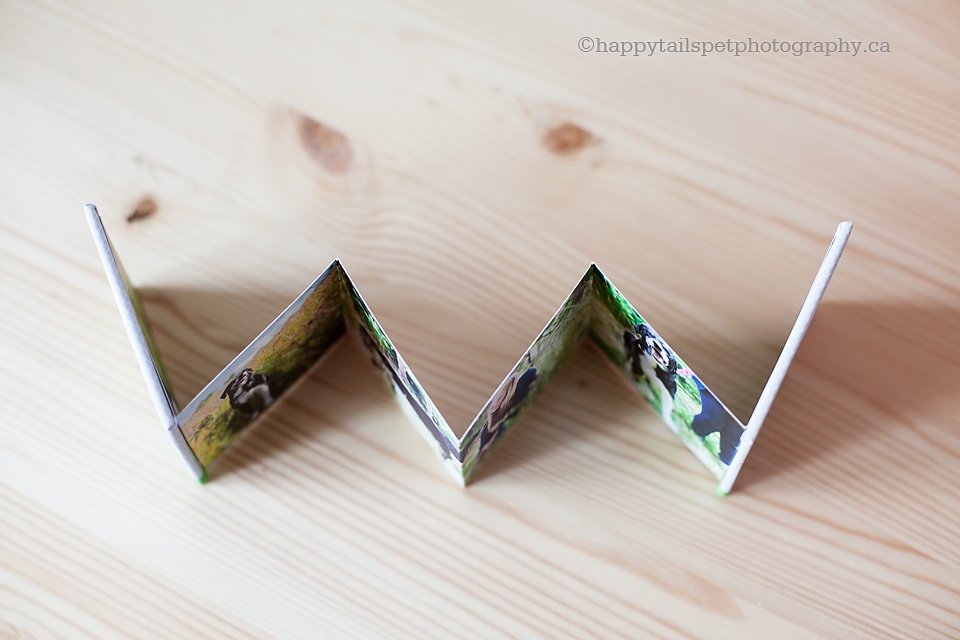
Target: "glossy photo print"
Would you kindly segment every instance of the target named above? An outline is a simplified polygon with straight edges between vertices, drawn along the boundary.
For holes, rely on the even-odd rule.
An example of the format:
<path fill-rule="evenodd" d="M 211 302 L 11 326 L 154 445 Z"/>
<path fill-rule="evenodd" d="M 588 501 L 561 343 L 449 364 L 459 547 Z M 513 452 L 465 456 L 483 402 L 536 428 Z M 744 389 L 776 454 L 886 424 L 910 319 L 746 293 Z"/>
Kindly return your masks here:
<path fill-rule="evenodd" d="M 134 289 L 122 271 L 94 207 L 89 206 L 87 215 L 125 323 L 162 418 L 185 460 L 199 479 L 243 430 L 253 424 L 347 332 L 359 340 L 393 392 L 404 414 L 433 448 L 457 483 L 467 484 L 484 458 L 514 425 L 580 341 L 589 335 L 653 410 L 720 482 L 718 493 L 729 492 L 836 267 L 851 230 L 850 222 L 840 225 L 751 418 L 744 424 L 734 416 L 626 299 L 595 264 L 590 265 L 576 286 L 460 437 L 456 436 L 364 301 L 340 263 L 336 261 L 176 416 L 159 357 L 150 340 L 148 326 Z"/>
<path fill-rule="evenodd" d="M 442 460 L 446 468 L 460 484 L 463 480 L 459 439 L 453 432 L 380 325 L 344 270 L 343 273 L 343 301 L 347 327 L 359 340 L 368 353 L 372 362 L 386 382 L 404 413 Z"/>
<path fill-rule="evenodd" d="M 614 364 L 647 401 L 666 424 L 719 479 L 725 474 L 744 430 L 738 419 L 726 409 L 605 276 L 597 268 L 594 279 L 594 313 L 591 319 L 591 335 Z"/>
<path fill-rule="evenodd" d="M 241 432 L 258 418 L 319 360 L 344 332 L 341 292 L 340 267 L 336 261 L 306 290 L 283 313 L 188 404 L 177 418 L 183 436 L 201 464 L 207 468 Z"/>
<path fill-rule="evenodd" d="M 578 284 L 481 410 L 461 439 L 461 447 L 463 451 L 463 471 L 465 480 L 469 480 L 481 460 L 515 423 L 521 413 L 532 401 L 582 339 L 587 328 L 586 320 L 589 316 L 591 271 L 589 269 Z"/>

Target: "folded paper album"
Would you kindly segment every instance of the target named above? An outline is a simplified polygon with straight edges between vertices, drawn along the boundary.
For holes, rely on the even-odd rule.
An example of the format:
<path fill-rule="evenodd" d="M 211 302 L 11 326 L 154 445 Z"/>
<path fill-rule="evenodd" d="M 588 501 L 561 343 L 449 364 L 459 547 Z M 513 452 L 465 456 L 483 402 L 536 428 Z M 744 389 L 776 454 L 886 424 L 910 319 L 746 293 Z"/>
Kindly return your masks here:
<path fill-rule="evenodd" d="M 374 317 L 340 262 L 336 260 L 281 314 L 181 410 L 175 402 L 136 291 L 123 269 L 94 205 L 85 206 L 86 214 L 118 306 L 160 417 L 179 452 L 197 479 L 205 481 L 207 471 L 241 432 L 250 427 L 346 333 L 352 333 L 365 347 L 409 419 L 432 446 L 457 482 L 466 485 L 482 459 L 507 432 L 581 340 L 589 335 L 674 433 L 719 480 L 718 493 L 728 493 L 754 441 L 834 271 L 853 227 L 848 221 L 840 225 L 756 407 L 746 424 L 737 419 L 644 319 L 593 263 L 460 438 L 456 436 Z"/>

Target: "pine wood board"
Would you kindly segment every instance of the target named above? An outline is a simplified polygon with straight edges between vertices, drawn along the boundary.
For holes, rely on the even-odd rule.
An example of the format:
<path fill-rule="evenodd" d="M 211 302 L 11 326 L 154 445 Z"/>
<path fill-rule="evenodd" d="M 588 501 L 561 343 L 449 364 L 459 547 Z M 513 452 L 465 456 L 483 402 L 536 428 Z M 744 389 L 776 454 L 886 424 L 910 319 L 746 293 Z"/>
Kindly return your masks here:
<path fill-rule="evenodd" d="M 448 4 L 438 2 L 85 4 L 0 1 L 0 371 L 6 417 L 0 430 L 0 634 L 16 637 L 955 637 L 960 634 L 960 215 L 960 59 L 957 6 L 938 2 L 715 6 L 670 2 Z M 194 484 L 159 427 L 83 219 L 82 204 L 96 202 L 128 271 L 141 289 L 179 399 L 187 400 L 337 256 L 343 261 L 370 305 L 444 415 L 463 429 L 593 260 L 726 403 L 746 418 L 779 351 L 837 222 L 856 223 L 847 252 L 733 494 L 719 500 L 710 476 L 589 344 L 578 350 L 466 490 L 458 489 L 395 405 L 359 346 L 344 341 L 260 426 L 234 447 L 207 486 Z M 659 37 L 889 40 L 890 54 L 619 57 L 578 51 L 583 36 L 609 40 Z M 126 219 L 146 197 L 157 203 L 152 216 Z"/>

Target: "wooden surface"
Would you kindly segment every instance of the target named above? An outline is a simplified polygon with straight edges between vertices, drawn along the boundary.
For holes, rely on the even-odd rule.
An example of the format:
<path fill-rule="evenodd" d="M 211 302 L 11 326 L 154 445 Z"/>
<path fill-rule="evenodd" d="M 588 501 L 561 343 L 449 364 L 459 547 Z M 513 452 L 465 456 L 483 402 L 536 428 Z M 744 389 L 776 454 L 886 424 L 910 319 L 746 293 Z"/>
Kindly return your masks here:
<path fill-rule="evenodd" d="M 135 637 L 960 637 L 960 82 L 959 7 L 947 2 L 737 4 L 485 2 L 468 5 L 410 0 L 337 3 L 68 3 L 0 1 L 0 401 L 0 637 Z M 193 483 L 156 419 L 81 212 L 94 201 L 146 303 L 181 403 L 186 401 L 337 256 L 444 414 L 462 430 L 593 259 L 740 417 L 747 418 L 839 220 L 856 223 L 847 253 L 732 496 L 716 498 L 713 479 L 588 343 L 574 355 L 466 490 L 458 489 L 397 407 L 360 348 L 346 341 L 258 428 L 234 448 L 206 487 Z M 581 36 L 606 40 L 675 38 L 888 41 L 890 54 L 619 57 L 578 51 Z M 126 220 L 145 197 L 157 203 L 152 215 Z"/>

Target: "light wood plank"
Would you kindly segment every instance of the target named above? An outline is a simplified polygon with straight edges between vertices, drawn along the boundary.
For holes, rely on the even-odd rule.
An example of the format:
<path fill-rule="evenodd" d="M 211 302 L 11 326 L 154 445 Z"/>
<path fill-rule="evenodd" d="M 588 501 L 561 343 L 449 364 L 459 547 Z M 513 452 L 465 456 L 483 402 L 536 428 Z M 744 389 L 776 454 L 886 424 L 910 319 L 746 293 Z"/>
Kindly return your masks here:
<path fill-rule="evenodd" d="M 0 431 L 0 635 L 35 637 L 956 637 L 960 632 L 960 284 L 960 115 L 959 8 L 943 2 L 806 5 L 593 2 L 456 4 L 413 0 L 371 0 L 348 3 L 85 3 L 3 0 L 0 4 L 0 371 L 5 419 Z M 184 403 L 337 256 L 453 427 L 464 427 L 593 260 L 718 394 L 744 419 L 754 405 L 838 220 L 856 223 L 848 251 L 732 496 L 718 500 L 711 477 L 588 345 L 577 351 L 466 491 L 456 487 L 395 406 L 359 347 L 344 341 L 270 417 L 231 451 L 208 486 L 194 485 L 157 423 L 82 217 L 84 202 L 96 202 L 130 274 L 141 288 L 179 399 Z M 578 51 L 581 36 L 611 39 L 710 38 L 887 40 L 890 54 L 619 57 Z M 145 196 L 157 201 L 155 214 L 129 224 L 126 218 Z M 304 141 L 304 116 L 335 132 Z M 558 145 L 564 122 L 584 132 Z"/>

